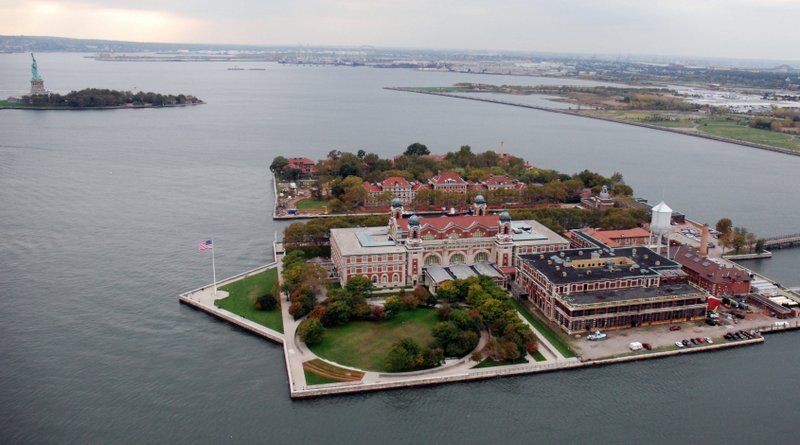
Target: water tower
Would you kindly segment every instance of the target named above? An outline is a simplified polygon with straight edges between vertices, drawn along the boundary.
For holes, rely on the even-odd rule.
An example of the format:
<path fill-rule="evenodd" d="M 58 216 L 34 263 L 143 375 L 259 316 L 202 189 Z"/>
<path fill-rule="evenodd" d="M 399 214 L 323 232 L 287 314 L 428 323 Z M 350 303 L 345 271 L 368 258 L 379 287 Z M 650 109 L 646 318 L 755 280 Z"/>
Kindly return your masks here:
<path fill-rule="evenodd" d="M 672 209 L 663 201 L 653 207 L 651 213 L 652 213 L 650 227 L 650 238 L 649 242 L 651 246 L 655 245 L 655 251 L 660 254 L 662 245 L 666 247 L 666 255 L 669 256 L 669 235 L 671 223 Z"/>

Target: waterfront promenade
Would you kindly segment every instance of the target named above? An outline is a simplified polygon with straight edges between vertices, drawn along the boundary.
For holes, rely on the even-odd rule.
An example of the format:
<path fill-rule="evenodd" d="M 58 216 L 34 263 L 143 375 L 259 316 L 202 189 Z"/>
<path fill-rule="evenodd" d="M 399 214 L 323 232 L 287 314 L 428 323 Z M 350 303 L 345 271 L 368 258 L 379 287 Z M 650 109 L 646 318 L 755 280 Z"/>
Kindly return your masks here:
<path fill-rule="evenodd" d="M 612 352 L 600 357 L 590 353 L 576 357 L 566 358 L 549 342 L 545 336 L 525 319 L 521 317 L 531 328 L 537 337 L 541 354 L 545 357 L 545 361 L 535 361 L 529 354 L 527 363 L 481 368 L 474 368 L 478 363 L 471 359 L 471 354 L 457 360 L 450 360 L 440 367 L 418 371 L 399 373 L 390 373 L 358 370 L 320 358 L 308 349 L 297 337 L 296 329 L 299 324 L 289 313 L 284 297 L 281 306 L 284 333 L 280 333 L 218 307 L 214 304 L 215 300 L 227 297 L 227 293 L 219 290 L 215 293 L 212 284 L 179 295 L 179 301 L 276 343 L 282 344 L 290 394 L 291 398 L 302 398 L 440 384 L 444 383 L 477 380 L 505 376 L 519 375 L 613 364 L 646 359 L 661 358 L 681 354 L 701 352 L 762 343 L 765 339 L 761 337 L 735 342 L 718 342 L 710 345 L 681 349 L 632 352 L 625 347 L 628 341 L 624 341 Z M 323 384 L 308 384 L 302 364 L 311 360 L 321 360 L 337 367 L 364 372 L 363 377 L 358 381 Z M 271 268 L 279 268 L 280 260 L 221 281 L 223 286 Z M 796 321 L 783 326 L 765 325 L 759 329 L 767 333 L 800 328 L 800 324 Z M 484 334 L 478 349 L 487 341 Z"/>

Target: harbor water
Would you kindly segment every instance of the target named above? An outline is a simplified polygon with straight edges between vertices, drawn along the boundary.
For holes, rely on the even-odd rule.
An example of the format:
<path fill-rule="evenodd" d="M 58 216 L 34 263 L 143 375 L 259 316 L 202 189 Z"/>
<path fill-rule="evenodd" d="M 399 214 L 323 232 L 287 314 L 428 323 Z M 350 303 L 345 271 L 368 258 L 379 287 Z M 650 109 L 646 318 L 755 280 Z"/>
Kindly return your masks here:
<path fill-rule="evenodd" d="M 272 188 L 266 166 L 279 154 L 321 158 L 330 150 L 367 150 L 389 157 L 417 140 L 439 153 L 467 144 L 478 150 L 504 148 L 540 166 L 573 172 L 588 168 L 608 175 L 619 170 L 637 194 L 712 224 L 723 215 L 763 236 L 800 232 L 800 158 L 680 135 L 527 109 L 385 90 L 383 86 L 428 86 L 467 82 L 520 84 L 561 83 L 557 80 L 360 68 L 291 66 L 252 62 L 265 71 L 228 71 L 223 63 L 98 62 L 78 54 L 36 54 L 46 88 L 60 92 L 91 87 L 193 94 L 208 104 L 184 108 L 98 111 L 0 111 L 0 377 L 0 437 L 3 443 L 477 443 L 481 442 L 610 443 L 745 443 L 792 440 L 796 435 L 796 386 L 800 378 L 799 333 L 770 335 L 764 345 L 593 369 L 304 401 L 289 400 L 282 348 L 177 303 L 176 294 L 211 281 L 209 253 L 195 250 L 199 240 L 214 238 L 218 277 L 229 276 L 271 261 L 271 241 L 284 224 L 272 221 Z M 800 249 L 787 249 L 769 259 L 743 263 L 787 285 L 800 286 Z M 0 96 L 20 95 L 29 85 L 29 55 L 0 54 Z"/>

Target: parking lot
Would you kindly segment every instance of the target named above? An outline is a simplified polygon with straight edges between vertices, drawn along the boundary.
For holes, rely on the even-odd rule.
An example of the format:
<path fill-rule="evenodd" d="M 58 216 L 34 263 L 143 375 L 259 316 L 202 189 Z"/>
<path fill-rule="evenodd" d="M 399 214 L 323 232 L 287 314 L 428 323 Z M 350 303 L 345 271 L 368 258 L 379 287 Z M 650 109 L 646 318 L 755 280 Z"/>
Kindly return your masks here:
<path fill-rule="evenodd" d="M 687 322 L 625 329 L 605 332 L 607 336 L 606 340 L 596 341 L 588 341 L 583 334 L 580 338 L 572 338 L 570 346 L 583 358 L 591 359 L 606 358 L 630 352 L 629 343 L 634 342 L 649 343 L 655 349 L 663 350 L 671 348 L 679 349 L 673 344 L 677 341 L 698 337 L 709 337 L 715 342 L 728 342 L 723 337 L 726 333 L 741 330 L 747 331 L 761 327 L 773 325 L 778 319 L 757 313 L 747 314 L 747 318 L 730 320 L 724 318 L 722 326 L 709 326 L 703 321 Z M 668 330 L 671 325 L 681 326 L 681 330 L 675 331 Z M 692 345 L 691 348 L 698 348 L 704 345 L 696 346 Z"/>

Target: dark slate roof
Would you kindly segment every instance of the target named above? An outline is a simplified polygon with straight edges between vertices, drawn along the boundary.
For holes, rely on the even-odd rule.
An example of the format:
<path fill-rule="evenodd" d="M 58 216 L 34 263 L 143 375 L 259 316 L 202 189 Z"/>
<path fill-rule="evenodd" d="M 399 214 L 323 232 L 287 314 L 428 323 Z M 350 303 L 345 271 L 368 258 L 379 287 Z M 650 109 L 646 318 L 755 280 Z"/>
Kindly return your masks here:
<path fill-rule="evenodd" d="M 552 282 L 556 284 L 567 284 L 575 282 L 600 281 L 604 280 L 637 277 L 653 277 L 658 276 L 658 269 L 680 268 L 679 264 L 660 255 L 645 247 L 629 247 L 613 249 L 607 248 L 602 249 L 596 248 L 570 249 L 555 253 L 520 254 L 520 259 L 541 272 Z M 574 260 L 591 258 L 592 252 L 600 252 L 600 260 L 622 257 L 629 258 L 640 267 L 626 266 L 621 267 L 616 266 L 610 271 L 607 267 L 583 268 L 564 267 L 564 262 L 568 257 Z"/>
<path fill-rule="evenodd" d="M 676 297 L 699 293 L 703 292 L 687 283 L 679 283 L 681 284 L 662 285 L 658 287 L 639 287 L 626 289 L 612 290 L 602 290 L 585 292 L 581 292 L 560 296 L 564 301 L 573 306 L 588 305 L 610 302 L 616 302 L 651 298 Z"/>

